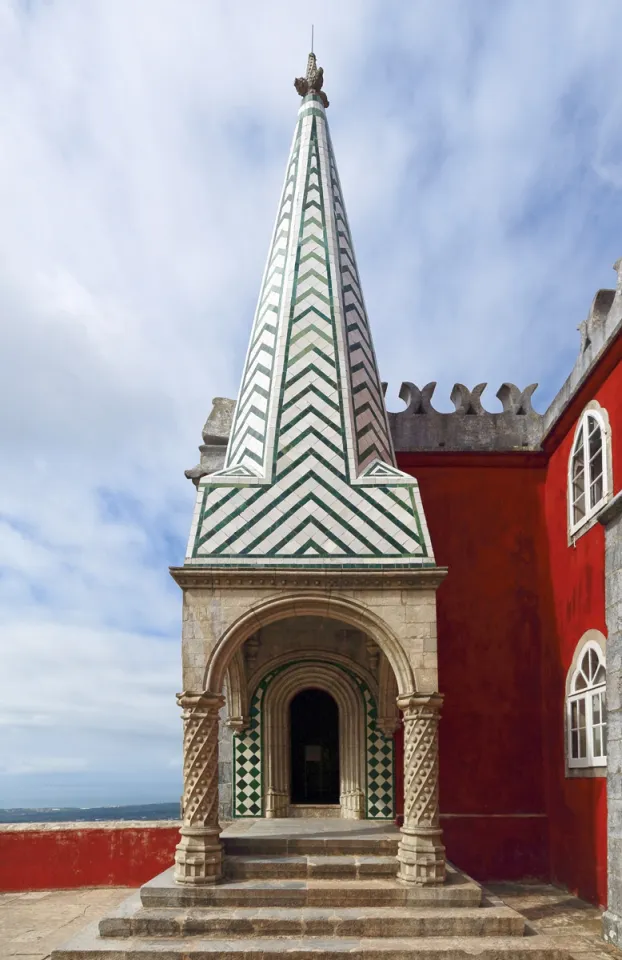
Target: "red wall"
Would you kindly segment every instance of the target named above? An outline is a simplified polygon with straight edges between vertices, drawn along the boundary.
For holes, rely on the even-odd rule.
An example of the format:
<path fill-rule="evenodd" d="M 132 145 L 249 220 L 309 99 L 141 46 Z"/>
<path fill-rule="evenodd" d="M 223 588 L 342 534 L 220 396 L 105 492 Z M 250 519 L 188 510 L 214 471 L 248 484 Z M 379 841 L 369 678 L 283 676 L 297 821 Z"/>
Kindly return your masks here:
<path fill-rule="evenodd" d="M 566 677 L 578 642 L 588 629 L 598 629 L 606 636 L 604 582 L 604 530 L 598 523 L 569 546 L 567 531 L 567 469 L 578 418 L 589 400 L 595 399 L 608 411 L 612 433 L 614 493 L 619 489 L 622 467 L 622 366 L 617 365 L 600 385 L 593 376 L 573 403 L 573 410 L 557 430 L 549 449 L 549 464 L 545 492 L 545 516 L 552 587 L 552 627 L 544 649 L 543 678 L 545 692 L 544 719 L 547 800 L 550 817 L 551 874 L 553 879 L 563 883 L 582 897 L 601 904 L 606 904 L 607 880 L 606 780 L 602 778 L 565 778 L 563 727 Z"/>
<path fill-rule="evenodd" d="M 130 827 L 116 823 L 92 827 L 70 824 L 61 828 L 44 824 L 21 829 L 0 830 L 0 891 L 14 891 L 111 885 L 138 886 L 172 865 L 176 846 L 179 839 L 179 827 L 173 825 L 159 826 L 146 823 Z"/>
<path fill-rule="evenodd" d="M 544 529 L 541 520 L 541 503 L 545 477 L 544 457 L 512 453 L 505 455 L 399 455 L 399 466 L 417 476 L 438 564 L 449 566 L 449 575 L 438 591 L 439 686 L 445 697 L 440 732 L 440 798 L 448 857 L 478 879 L 548 877 L 548 848 L 541 737 L 542 583 L 546 570 Z"/>
<path fill-rule="evenodd" d="M 564 706 L 566 677 L 578 640 L 591 627 L 606 633 L 604 589 L 604 533 L 598 523 L 569 547 L 567 536 L 567 466 L 576 425 L 586 404 L 594 398 L 608 411 L 613 437 L 614 492 L 619 491 L 622 471 L 622 342 L 615 343 L 574 397 L 546 441 L 543 454 L 397 454 L 400 467 L 417 477 L 438 563 L 450 569 L 438 595 L 439 687 L 446 697 L 440 731 L 440 794 L 442 823 L 449 858 L 479 879 L 533 877 L 551 878 L 595 903 L 606 904 L 606 781 L 602 778 L 566 779 L 564 759 Z"/>

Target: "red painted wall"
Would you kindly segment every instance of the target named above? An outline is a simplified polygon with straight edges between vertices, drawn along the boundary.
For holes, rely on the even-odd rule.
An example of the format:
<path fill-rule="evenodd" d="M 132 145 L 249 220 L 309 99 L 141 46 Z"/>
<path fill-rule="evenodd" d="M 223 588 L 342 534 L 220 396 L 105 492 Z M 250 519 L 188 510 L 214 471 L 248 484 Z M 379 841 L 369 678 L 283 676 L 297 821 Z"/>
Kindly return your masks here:
<path fill-rule="evenodd" d="M 546 572 L 546 546 L 541 507 L 546 470 L 544 457 L 512 453 L 505 455 L 398 455 L 399 466 L 417 476 L 438 564 L 449 566 L 449 575 L 438 591 L 439 686 L 445 697 L 440 732 L 440 799 L 448 857 L 478 879 L 548 877 L 548 849 L 541 734 L 542 583 Z"/>
<path fill-rule="evenodd" d="M 604 584 L 604 531 L 598 523 L 569 546 L 567 531 L 567 470 L 578 418 L 589 400 L 596 399 L 609 413 L 612 437 L 614 493 L 619 490 L 622 476 L 622 366 L 617 365 L 600 385 L 594 376 L 576 399 L 572 417 L 567 418 L 551 444 L 545 492 L 545 517 L 552 588 L 552 628 L 545 644 L 543 661 L 544 719 L 547 803 L 550 822 L 551 876 L 586 899 L 605 905 L 607 895 L 606 782 L 604 778 L 567 778 L 565 774 L 563 728 L 566 677 L 578 642 L 588 629 L 598 629 L 606 636 Z"/>
<path fill-rule="evenodd" d="M 109 885 L 138 886 L 172 865 L 176 846 L 179 839 L 179 827 L 174 825 L 160 826 L 143 823 L 135 827 L 116 824 L 93 827 L 71 824 L 64 826 L 37 825 L 22 829 L 0 830 L 0 891 L 15 891 Z"/>
<path fill-rule="evenodd" d="M 622 466 L 622 343 L 617 343 L 592 372 L 548 437 L 543 454 L 397 454 L 400 467 L 417 477 L 438 563 L 449 567 L 449 575 L 438 592 L 439 687 L 446 697 L 440 731 L 440 793 L 442 821 L 448 857 L 479 879 L 537 877 L 554 879 L 590 901 L 606 904 L 606 781 L 601 778 L 566 779 L 564 759 L 564 706 L 566 677 L 577 643 L 588 628 L 596 628 L 606 635 L 604 589 L 604 533 L 598 524 L 569 547 L 567 536 L 567 467 L 576 425 L 585 405 L 594 398 L 608 411 L 612 431 L 614 492 L 621 488 Z"/>

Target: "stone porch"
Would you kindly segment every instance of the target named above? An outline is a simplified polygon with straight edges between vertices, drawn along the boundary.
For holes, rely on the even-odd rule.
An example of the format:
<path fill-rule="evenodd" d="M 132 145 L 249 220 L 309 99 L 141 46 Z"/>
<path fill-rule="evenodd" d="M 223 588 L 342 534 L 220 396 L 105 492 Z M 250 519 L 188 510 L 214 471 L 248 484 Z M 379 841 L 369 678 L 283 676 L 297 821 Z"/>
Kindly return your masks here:
<path fill-rule="evenodd" d="M 51 960 L 191 960 L 206 960 L 223 955 L 241 960 L 276 960 L 286 954 L 290 960 L 348 955 L 387 960 L 479 957 L 488 960 L 561 960 L 615 955 L 615 950 L 601 941 L 594 928 L 600 912 L 552 888 L 509 885 L 485 888 L 449 865 L 446 884 L 429 886 L 405 883 L 396 878 L 399 832 L 393 827 L 363 820 L 253 820 L 234 824 L 223 832 L 226 857 L 224 882 L 200 886 L 175 883 L 171 867 L 114 908 L 101 922 L 86 928 L 64 947 L 52 951 Z"/>

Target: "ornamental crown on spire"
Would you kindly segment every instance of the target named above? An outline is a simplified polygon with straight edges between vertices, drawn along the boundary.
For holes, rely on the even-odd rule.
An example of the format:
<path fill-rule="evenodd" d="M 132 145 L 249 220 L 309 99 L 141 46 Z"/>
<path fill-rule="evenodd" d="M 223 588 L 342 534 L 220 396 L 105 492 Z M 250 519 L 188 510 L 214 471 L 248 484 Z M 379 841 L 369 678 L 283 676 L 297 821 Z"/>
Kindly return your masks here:
<path fill-rule="evenodd" d="M 324 107 L 326 108 L 330 105 L 326 94 L 322 91 L 323 83 L 323 67 L 317 67 L 317 61 L 314 53 L 312 51 L 308 57 L 307 69 L 306 76 L 294 79 L 294 85 L 296 90 L 301 97 L 305 97 L 312 92 L 317 94 L 321 100 Z"/>

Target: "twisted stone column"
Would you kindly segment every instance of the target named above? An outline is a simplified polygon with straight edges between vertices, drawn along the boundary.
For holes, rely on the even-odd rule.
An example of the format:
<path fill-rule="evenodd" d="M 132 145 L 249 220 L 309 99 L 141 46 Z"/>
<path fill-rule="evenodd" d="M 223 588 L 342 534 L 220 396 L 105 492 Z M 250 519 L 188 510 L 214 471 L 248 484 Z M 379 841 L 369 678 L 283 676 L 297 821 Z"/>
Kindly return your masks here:
<path fill-rule="evenodd" d="M 184 692 L 177 695 L 177 703 L 181 708 L 184 727 L 183 748 L 183 775 L 184 779 L 181 839 L 176 849 L 175 864 L 175 880 L 182 883 L 203 884 L 217 882 L 222 876 L 222 853 L 218 815 L 218 727 L 219 711 L 225 700 L 221 695 L 209 693 L 193 694 Z"/>
<path fill-rule="evenodd" d="M 408 882 L 422 884 L 439 884 L 445 881 L 445 850 L 441 840 L 438 797 L 438 722 L 443 699 L 440 694 L 413 694 L 398 697 L 397 704 L 403 714 L 404 728 L 404 819 L 398 851 L 399 868 L 398 878 Z"/>

